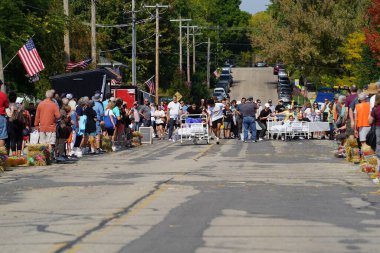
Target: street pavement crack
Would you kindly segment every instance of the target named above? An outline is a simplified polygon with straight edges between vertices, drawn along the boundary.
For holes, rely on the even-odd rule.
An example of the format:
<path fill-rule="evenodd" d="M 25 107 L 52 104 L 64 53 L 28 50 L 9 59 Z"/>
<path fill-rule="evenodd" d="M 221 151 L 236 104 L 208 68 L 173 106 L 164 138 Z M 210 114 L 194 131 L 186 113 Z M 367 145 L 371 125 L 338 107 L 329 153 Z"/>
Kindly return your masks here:
<path fill-rule="evenodd" d="M 158 191 L 159 191 L 162 186 L 169 183 L 176 178 L 175 177 L 175 176 L 167 180 L 160 182 L 150 191 L 148 193 L 137 199 L 131 204 L 120 211 L 115 213 L 110 217 L 106 219 L 103 219 L 99 224 L 92 228 L 86 231 L 73 240 L 65 243 L 63 246 L 53 252 L 56 253 L 62 253 L 67 251 L 73 248 L 73 247 L 92 234 L 101 230 L 108 224 L 113 221 L 118 219 L 130 213 L 134 208 L 140 204 L 145 200 L 152 196 Z"/>

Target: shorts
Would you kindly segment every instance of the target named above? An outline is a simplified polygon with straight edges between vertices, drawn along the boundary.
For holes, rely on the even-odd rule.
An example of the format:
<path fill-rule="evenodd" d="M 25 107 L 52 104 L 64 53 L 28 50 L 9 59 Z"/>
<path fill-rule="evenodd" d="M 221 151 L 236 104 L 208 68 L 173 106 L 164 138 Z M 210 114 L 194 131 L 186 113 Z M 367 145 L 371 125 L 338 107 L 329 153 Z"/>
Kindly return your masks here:
<path fill-rule="evenodd" d="M 7 125 L 7 120 L 4 116 L 0 116 L 0 140 L 4 140 L 8 138 Z"/>
<path fill-rule="evenodd" d="M 221 125 L 223 121 L 223 118 L 219 118 L 221 119 L 218 119 L 214 121 L 212 121 L 212 128 L 217 128 L 219 123 Z"/>
<path fill-rule="evenodd" d="M 102 129 L 101 128 L 100 123 L 98 120 L 96 123 L 96 134 L 99 135 L 102 133 Z"/>
<path fill-rule="evenodd" d="M 115 130 L 113 129 L 106 129 L 108 136 L 113 136 Z"/>
<path fill-rule="evenodd" d="M 156 126 L 164 126 L 166 124 L 162 123 L 156 123 Z"/>
<path fill-rule="evenodd" d="M 55 145 L 56 141 L 56 132 L 40 132 L 39 135 L 39 142 L 40 144 L 44 144 Z"/>
<path fill-rule="evenodd" d="M 371 128 L 372 127 L 360 127 L 359 130 L 359 138 L 360 142 L 362 142 L 366 141 L 366 137 Z"/>
<path fill-rule="evenodd" d="M 225 120 L 224 125 L 224 129 L 231 129 L 231 122 L 230 121 L 226 122 Z"/>

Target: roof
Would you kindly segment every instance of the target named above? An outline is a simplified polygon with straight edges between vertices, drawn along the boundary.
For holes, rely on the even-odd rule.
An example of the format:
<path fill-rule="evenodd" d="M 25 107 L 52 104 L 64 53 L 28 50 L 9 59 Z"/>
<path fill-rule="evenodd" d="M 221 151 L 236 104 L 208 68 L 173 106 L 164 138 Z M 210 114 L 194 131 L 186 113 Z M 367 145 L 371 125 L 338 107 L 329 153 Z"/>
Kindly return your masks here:
<path fill-rule="evenodd" d="M 106 58 L 107 57 L 100 56 L 99 58 L 99 62 L 97 64 L 98 66 L 107 67 L 114 67 L 123 66 L 127 67 L 128 66 L 120 62 L 110 59 Z"/>
<path fill-rule="evenodd" d="M 49 77 L 50 80 L 67 79 L 69 79 L 82 76 L 84 75 L 99 74 L 107 75 L 107 78 L 110 79 L 115 79 L 120 80 L 121 78 L 117 73 L 107 68 L 103 69 L 87 70 L 83 71 L 67 73 L 59 75 Z"/>

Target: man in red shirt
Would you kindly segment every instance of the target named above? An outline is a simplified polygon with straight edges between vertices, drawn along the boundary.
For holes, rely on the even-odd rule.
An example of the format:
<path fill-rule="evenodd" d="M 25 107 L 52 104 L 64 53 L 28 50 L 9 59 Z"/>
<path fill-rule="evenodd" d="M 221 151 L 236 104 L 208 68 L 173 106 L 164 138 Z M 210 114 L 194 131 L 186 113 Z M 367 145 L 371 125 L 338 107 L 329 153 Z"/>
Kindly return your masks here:
<path fill-rule="evenodd" d="M 56 122 L 60 117 L 60 113 L 56 104 L 52 100 L 54 94 L 52 90 L 48 90 L 46 93 L 46 99 L 39 104 L 37 108 L 35 119 L 35 128 L 40 131 L 39 138 L 39 143 L 44 144 L 49 144 L 49 146 L 55 145 L 56 141 Z"/>
<path fill-rule="evenodd" d="M 6 112 L 6 108 L 8 108 L 9 104 L 8 98 L 6 94 L 0 91 L 0 147 L 2 147 L 5 145 L 5 141 L 8 137 L 7 126 L 7 119 L 5 118 Z M 0 82 L 0 88 L 3 84 L 2 80 L 1 79 Z"/>

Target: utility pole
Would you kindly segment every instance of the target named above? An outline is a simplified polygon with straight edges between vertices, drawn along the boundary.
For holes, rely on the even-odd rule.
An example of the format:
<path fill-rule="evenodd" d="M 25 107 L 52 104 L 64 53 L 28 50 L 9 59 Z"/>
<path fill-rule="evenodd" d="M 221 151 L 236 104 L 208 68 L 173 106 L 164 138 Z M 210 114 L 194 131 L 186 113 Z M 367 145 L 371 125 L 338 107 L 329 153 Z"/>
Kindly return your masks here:
<path fill-rule="evenodd" d="M 183 59 L 182 61 L 183 56 L 182 47 L 182 22 L 186 21 L 188 22 L 193 20 L 191 19 L 182 19 L 182 17 L 178 18 L 180 19 L 170 20 L 172 22 L 179 22 L 179 67 L 181 74 L 183 69 L 182 65 Z"/>
<path fill-rule="evenodd" d="M 210 66 L 210 47 L 211 49 L 210 37 L 208 37 L 208 42 L 207 57 L 207 88 L 210 89 L 210 69 L 211 71 Z"/>
<path fill-rule="evenodd" d="M 189 23 L 187 23 L 187 34 L 186 36 L 187 40 L 186 45 L 187 43 L 187 84 L 189 85 L 191 81 L 190 78 L 190 60 L 189 43 L 189 30 L 190 26 L 189 28 Z"/>
<path fill-rule="evenodd" d="M 0 80 L 3 81 L 3 85 L 1 87 L 1 91 L 4 92 L 6 91 L 4 76 L 3 67 L 2 55 L 1 44 L 0 45 Z"/>
<path fill-rule="evenodd" d="M 65 29 L 64 34 L 64 47 L 65 59 L 66 63 L 70 62 L 70 43 L 69 30 L 67 29 Z M 69 16 L 69 0 L 63 0 L 64 14 L 67 20 L 68 20 Z"/>
<path fill-rule="evenodd" d="M 159 39 L 160 35 L 159 28 L 159 9 L 162 8 L 169 8 L 169 5 L 161 5 L 157 3 L 155 6 L 144 6 L 147 8 L 155 8 L 156 10 L 156 53 L 155 57 L 156 59 L 155 68 L 155 93 L 156 97 L 155 98 L 155 103 L 158 104 L 159 102 L 159 78 Z"/>
<path fill-rule="evenodd" d="M 193 74 L 195 74 L 196 70 L 196 64 L 195 59 L 196 61 L 195 54 L 195 27 L 193 27 Z"/>
<path fill-rule="evenodd" d="M 195 40 L 195 36 L 198 35 L 202 35 L 200 34 L 195 34 L 195 28 L 199 27 L 197 26 L 191 26 L 192 30 L 193 28 L 193 33 L 190 35 L 192 35 L 193 51 L 193 73 L 196 73 L 196 55 L 195 48 L 196 50 Z"/>
<path fill-rule="evenodd" d="M 132 86 L 137 86 L 136 69 L 136 21 L 135 4 L 135 0 L 132 0 Z"/>
<path fill-rule="evenodd" d="M 92 61 L 95 65 L 95 67 L 97 63 L 97 59 L 96 42 L 96 0 L 91 0 L 91 55 Z"/>

